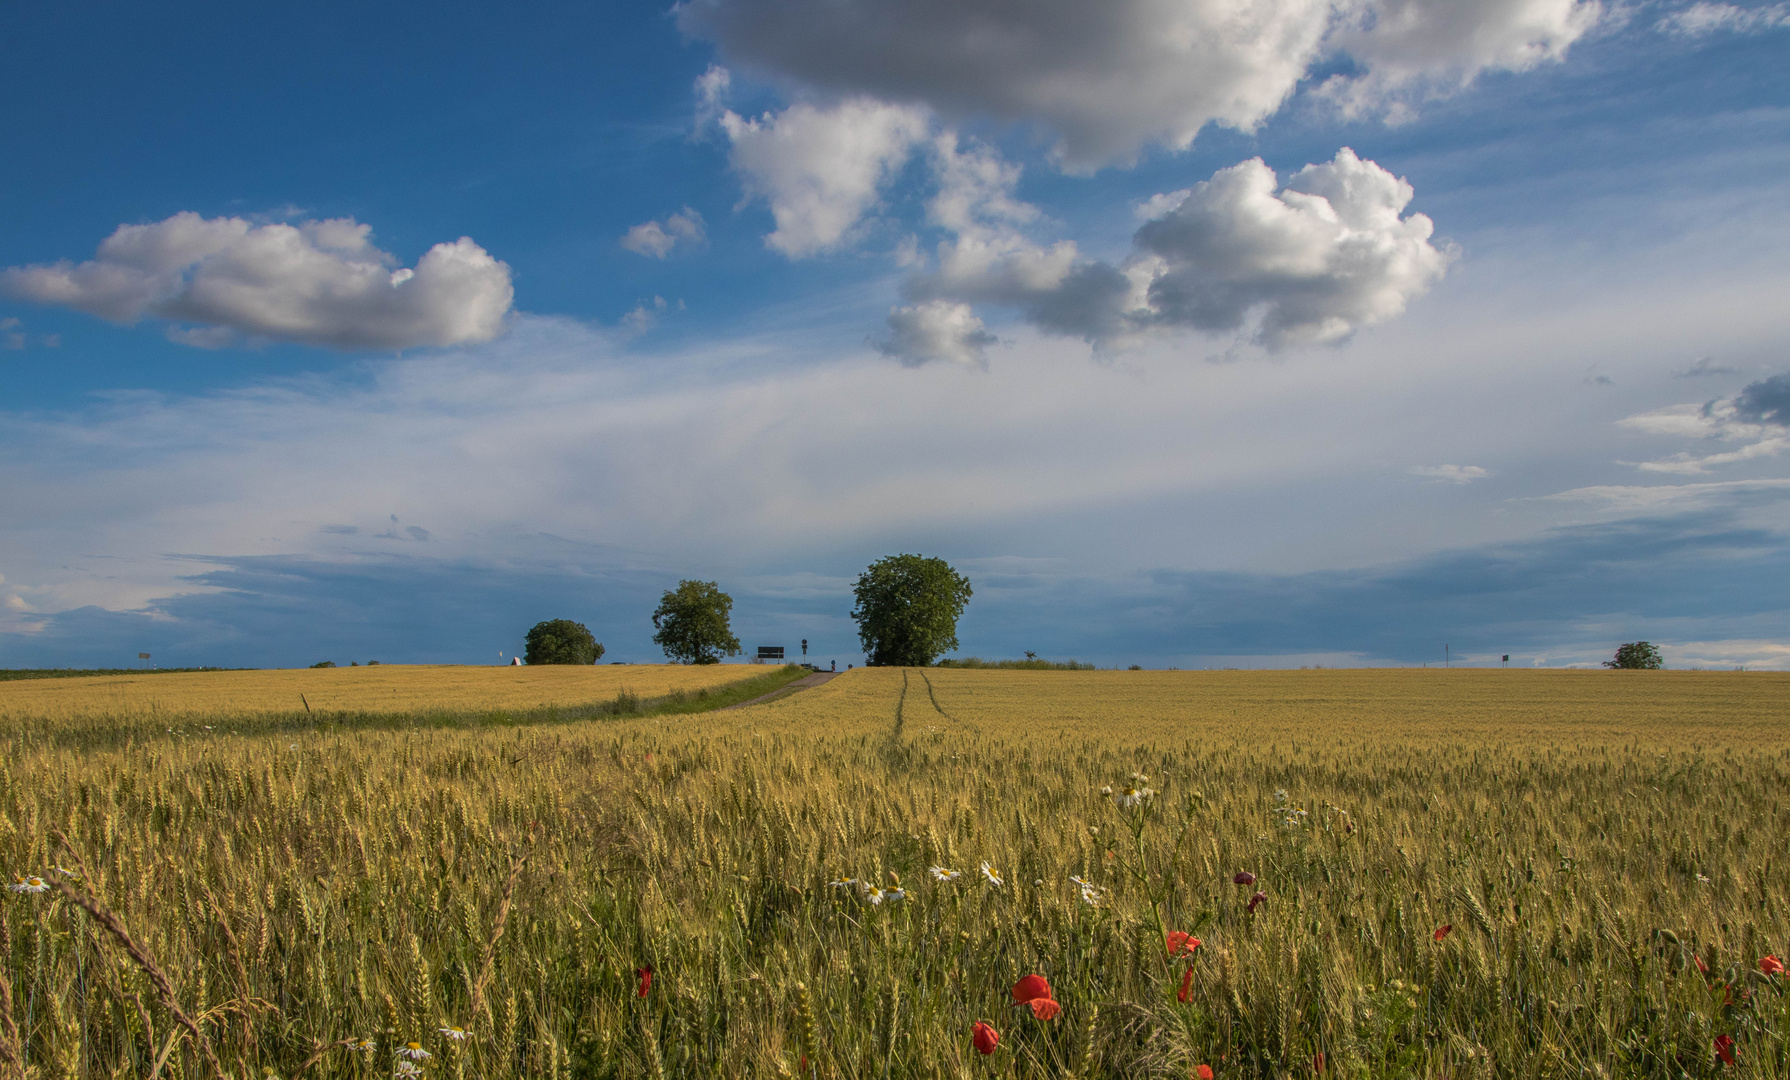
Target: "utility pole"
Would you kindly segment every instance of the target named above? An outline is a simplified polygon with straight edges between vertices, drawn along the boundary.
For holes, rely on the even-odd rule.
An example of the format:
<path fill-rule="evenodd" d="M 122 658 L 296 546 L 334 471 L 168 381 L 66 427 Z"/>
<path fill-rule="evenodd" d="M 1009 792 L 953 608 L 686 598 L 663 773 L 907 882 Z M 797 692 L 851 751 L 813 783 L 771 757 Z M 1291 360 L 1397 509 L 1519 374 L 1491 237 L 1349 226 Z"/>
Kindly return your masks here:
<path fill-rule="evenodd" d="M 1451 663 L 1450 646 L 1445 642 L 1445 667 L 1451 667 Z"/>

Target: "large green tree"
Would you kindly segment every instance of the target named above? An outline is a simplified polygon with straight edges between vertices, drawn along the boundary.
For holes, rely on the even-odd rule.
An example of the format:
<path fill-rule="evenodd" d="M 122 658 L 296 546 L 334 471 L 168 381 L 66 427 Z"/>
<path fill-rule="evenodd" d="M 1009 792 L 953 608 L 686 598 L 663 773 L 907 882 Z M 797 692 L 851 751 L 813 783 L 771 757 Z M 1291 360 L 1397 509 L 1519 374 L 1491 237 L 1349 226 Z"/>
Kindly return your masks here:
<path fill-rule="evenodd" d="M 1621 669 L 1656 670 L 1663 668 L 1663 658 L 1658 647 L 1646 641 L 1622 644 L 1618 649 L 1613 660 L 1602 662 L 1606 668 Z"/>
<path fill-rule="evenodd" d="M 721 655 L 739 655 L 741 643 L 731 632 L 729 621 L 733 601 L 729 595 L 719 590 L 717 583 L 683 579 L 675 590 L 666 591 L 652 618 L 656 630 L 652 640 L 661 647 L 669 658 L 685 664 L 718 664 Z"/>
<path fill-rule="evenodd" d="M 971 583 L 940 558 L 903 554 L 880 559 L 859 576 L 854 591 L 856 603 L 851 615 L 858 623 L 862 646 L 871 666 L 928 666 L 940 655 L 957 649 L 956 624 L 972 594 Z"/>
<path fill-rule="evenodd" d="M 605 652 L 604 646 L 596 641 L 593 634 L 581 623 L 563 619 L 539 622 L 526 634 L 524 660 L 529 665 L 581 665 L 594 664 Z"/>

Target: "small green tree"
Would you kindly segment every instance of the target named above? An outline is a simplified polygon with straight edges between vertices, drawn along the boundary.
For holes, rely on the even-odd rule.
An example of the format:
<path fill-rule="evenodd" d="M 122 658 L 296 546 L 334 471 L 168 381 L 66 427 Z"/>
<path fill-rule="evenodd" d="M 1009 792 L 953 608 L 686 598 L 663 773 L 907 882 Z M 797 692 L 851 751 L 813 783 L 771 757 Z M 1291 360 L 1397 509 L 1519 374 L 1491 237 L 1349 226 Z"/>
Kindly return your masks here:
<path fill-rule="evenodd" d="M 604 646 L 596 641 L 593 634 L 581 623 L 563 619 L 539 622 L 526 634 L 524 660 L 527 665 L 582 665 L 595 664 L 605 652 Z"/>
<path fill-rule="evenodd" d="M 721 655 L 739 655 L 741 643 L 731 632 L 729 622 L 732 598 L 718 588 L 717 583 L 682 579 L 675 590 L 666 591 L 652 618 L 656 631 L 652 639 L 673 660 L 687 664 L 718 664 Z"/>
<path fill-rule="evenodd" d="M 1615 669 L 1658 670 L 1663 667 L 1663 658 L 1658 648 L 1647 641 L 1622 644 L 1617 650 L 1613 660 L 1603 662 L 1603 667 Z"/>
<path fill-rule="evenodd" d="M 880 559 L 859 576 L 854 591 L 856 603 L 851 616 L 858 622 L 863 649 L 871 666 L 928 666 L 940 655 L 957 649 L 956 624 L 972 594 L 971 583 L 942 559 L 904 554 Z"/>

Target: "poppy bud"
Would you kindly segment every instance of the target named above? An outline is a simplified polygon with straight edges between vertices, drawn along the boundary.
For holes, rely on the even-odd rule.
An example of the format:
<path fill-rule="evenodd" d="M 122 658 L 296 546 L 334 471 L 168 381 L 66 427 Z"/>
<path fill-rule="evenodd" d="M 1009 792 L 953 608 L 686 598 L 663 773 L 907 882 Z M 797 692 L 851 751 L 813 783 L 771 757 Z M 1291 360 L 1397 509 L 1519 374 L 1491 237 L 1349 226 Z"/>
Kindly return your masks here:
<path fill-rule="evenodd" d="M 972 1042 L 977 1050 L 984 1055 L 992 1054 L 998 1045 L 999 1039 L 999 1033 L 990 1025 L 982 1021 L 977 1021 L 972 1028 Z"/>
<path fill-rule="evenodd" d="M 1264 891 L 1258 891 L 1248 900 L 1247 909 L 1252 914 L 1257 906 L 1268 898 Z"/>
<path fill-rule="evenodd" d="M 1253 885 L 1257 880 L 1256 875 L 1246 870 L 1240 870 L 1233 878 L 1233 883 L 1239 886 L 1246 886 Z"/>

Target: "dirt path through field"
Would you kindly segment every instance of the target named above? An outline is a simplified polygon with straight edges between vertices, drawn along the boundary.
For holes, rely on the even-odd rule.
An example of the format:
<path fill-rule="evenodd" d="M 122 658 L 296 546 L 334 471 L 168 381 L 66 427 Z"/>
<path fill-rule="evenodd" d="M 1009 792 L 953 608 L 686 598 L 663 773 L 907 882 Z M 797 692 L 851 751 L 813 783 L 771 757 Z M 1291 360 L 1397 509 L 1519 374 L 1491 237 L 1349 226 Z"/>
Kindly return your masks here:
<path fill-rule="evenodd" d="M 777 690 L 750 700 L 726 707 L 718 711 L 725 711 L 762 703 L 798 692 L 807 688 L 823 684 L 843 673 L 833 672 L 816 672 Z"/>

